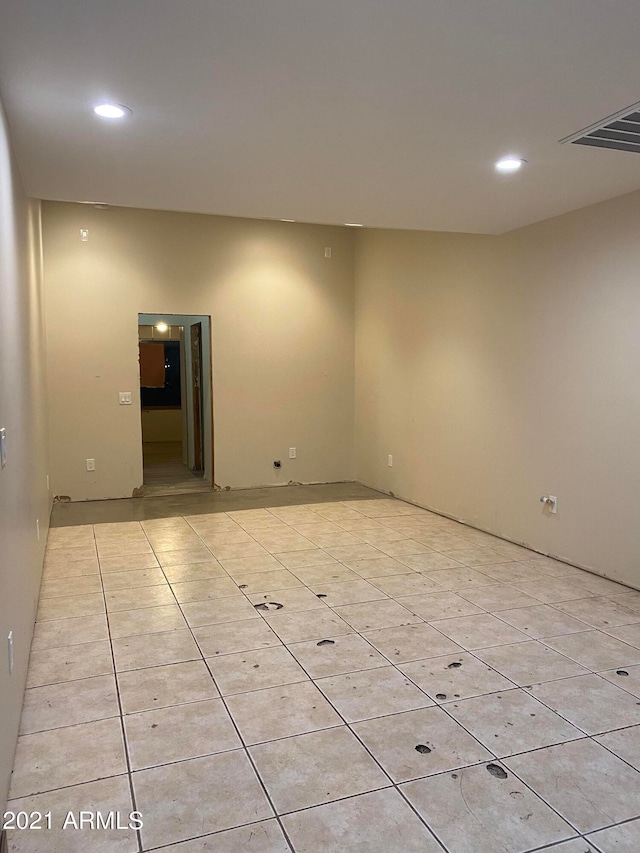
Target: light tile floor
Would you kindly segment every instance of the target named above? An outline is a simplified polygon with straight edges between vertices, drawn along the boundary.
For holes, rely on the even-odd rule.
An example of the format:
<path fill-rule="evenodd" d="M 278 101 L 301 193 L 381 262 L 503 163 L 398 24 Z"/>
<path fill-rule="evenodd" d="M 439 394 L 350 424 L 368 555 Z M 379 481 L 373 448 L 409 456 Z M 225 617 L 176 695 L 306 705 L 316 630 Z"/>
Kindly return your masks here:
<path fill-rule="evenodd" d="M 396 500 L 382 498 L 278 507 L 51 529 L 8 810 L 51 812 L 53 829 L 10 831 L 8 850 L 101 853 L 162 850 L 173 853 L 285 853 L 438 853 L 529 853 L 636 853 L 640 848 L 640 593 Z M 60 829 L 65 816 L 82 812 L 119 813 L 124 828 Z M 135 809 L 143 815 L 141 831 L 125 827 Z"/>

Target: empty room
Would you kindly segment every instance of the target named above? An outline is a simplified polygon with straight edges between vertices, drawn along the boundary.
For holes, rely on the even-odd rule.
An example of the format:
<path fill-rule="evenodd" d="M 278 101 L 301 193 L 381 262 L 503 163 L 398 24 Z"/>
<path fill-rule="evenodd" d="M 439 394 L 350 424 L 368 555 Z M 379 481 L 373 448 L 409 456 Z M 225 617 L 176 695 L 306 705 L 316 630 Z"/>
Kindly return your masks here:
<path fill-rule="evenodd" d="M 1 0 L 0 10 L 0 853 L 637 853 L 640 849 L 640 533 L 640 4 L 635 0 L 436 0 L 295 2 L 291 0 Z"/>

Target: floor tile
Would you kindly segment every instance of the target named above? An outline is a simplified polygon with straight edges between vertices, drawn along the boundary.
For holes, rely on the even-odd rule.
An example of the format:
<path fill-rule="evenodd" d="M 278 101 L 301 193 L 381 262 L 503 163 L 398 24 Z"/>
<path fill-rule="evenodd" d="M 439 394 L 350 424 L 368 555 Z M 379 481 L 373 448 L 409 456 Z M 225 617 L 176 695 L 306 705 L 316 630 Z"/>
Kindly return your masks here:
<path fill-rule="evenodd" d="M 19 736 L 9 794 L 10 798 L 24 797 L 59 788 L 126 773 L 127 769 L 120 721 L 116 718 L 97 721 L 33 734 Z"/>
<path fill-rule="evenodd" d="M 195 548 L 165 551 L 160 552 L 156 554 L 158 561 L 162 567 L 176 566 L 202 562 L 207 563 L 212 561 L 212 552 L 204 546 Z M 213 556 L 218 557 L 215 553 Z"/>
<path fill-rule="evenodd" d="M 208 665 L 223 696 L 309 680 L 308 676 L 287 649 L 282 646 L 277 647 L 229 654 L 216 658 L 208 658 Z"/>
<path fill-rule="evenodd" d="M 396 668 L 390 666 L 319 679 L 316 683 L 348 723 L 425 707 L 434 703 Z"/>
<path fill-rule="evenodd" d="M 266 614 L 265 618 L 268 624 L 284 643 L 293 643 L 313 639 L 319 640 L 328 637 L 333 637 L 352 632 L 351 626 L 337 615 L 327 608 L 327 610 L 316 610 L 304 612 Z"/>
<path fill-rule="evenodd" d="M 99 574 L 91 574 L 77 577 L 48 578 L 44 576 L 40 590 L 40 600 L 53 597 L 83 595 L 98 594 L 102 594 L 102 586 Z"/>
<path fill-rule="evenodd" d="M 390 776 L 394 782 L 398 783 L 492 759 L 492 754 L 480 744 L 440 708 L 429 707 L 422 709 L 391 715 L 353 724 L 352 728 Z"/>
<path fill-rule="evenodd" d="M 397 540 L 393 540 L 378 538 L 374 532 L 373 536 L 366 533 L 361 533 L 357 535 L 379 548 L 384 554 L 394 557 L 399 557 L 431 552 L 427 546 L 411 538 L 403 538 L 405 534 L 400 534 Z"/>
<path fill-rule="evenodd" d="M 125 730 L 132 770 L 138 770 L 154 766 L 236 749 L 242 745 L 221 699 L 211 699 L 128 715 L 124 717 Z"/>
<path fill-rule="evenodd" d="M 205 657 L 211 657 L 256 649 L 279 646 L 281 641 L 264 620 L 255 618 L 236 622 L 205 626 L 194 629 L 194 635 Z"/>
<path fill-rule="evenodd" d="M 168 605 L 175 605 L 176 600 L 168 584 L 129 589 L 121 589 L 105 593 L 107 610 L 110 614 L 116 612 Z"/>
<path fill-rule="evenodd" d="M 144 814 L 144 826 L 141 831 L 144 849 L 192 838 L 195 832 L 203 834 L 231 828 L 238 824 L 249 823 L 271 817 L 273 812 L 246 755 L 242 749 L 231 752 L 193 759 L 133 773 L 133 781 L 138 809 Z M 188 791 L 188 797 L 176 796 L 181 791 Z"/>
<path fill-rule="evenodd" d="M 116 671 L 135 670 L 145 667 L 152 667 L 198 659 L 202 656 L 190 632 L 185 629 L 153 634 L 133 636 L 112 640 Z"/>
<path fill-rule="evenodd" d="M 247 693 L 235 694 L 227 698 L 227 706 L 245 742 L 249 745 L 309 732 L 342 724 L 342 720 L 313 683 L 303 682 L 294 684 L 259 690 Z"/>
<path fill-rule="evenodd" d="M 120 556 L 102 556 L 100 559 L 100 569 L 103 574 L 111 573 L 130 572 L 157 568 L 159 564 L 153 553 L 148 552 L 141 554 L 135 554 Z"/>
<path fill-rule="evenodd" d="M 238 587 L 229 577 L 217 577 L 213 578 L 182 582 L 173 582 L 171 586 L 176 599 L 180 604 L 198 601 L 212 600 L 232 596 L 237 596 L 239 593 Z"/>
<path fill-rule="evenodd" d="M 138 635 L 158 633 L 187 627 L 179 607 L 175 605 L 164 606 L 130 610 L 111 613 L 109 617 L 110 630 L 112 639 Z"/>
<path fill-rule="evenodd" d="M 509 689 L 514 686 L 510 681 L 475 657 L 465 652 L 399 665 L 399 669 L 433 699 L 438 702 L 450 701 L 454 699 L 462 699 Z"/>
<path fill-rule="evenodd" d="M 247 595 L 255 593 L 261 593 L 290 588 L 301 587 L 302 583 L 294 574 L 285 569 L 281 569 L 276 571 L 265 571 L 254 573 L 244 574 L 237 574 L 233 577 L 235 581 Z"/>
<path fill-rule="evenodd" d="M 640 651 L 636 648 L 625 643 L 600 631 L 591 631 L 543 639 L 545 644 L 589 668 L 595 671 L 618 668 L 635 664 L 640 664 Z"/>
<path fill-rule="evenodd" d="M 450 853 L 520 853 L 573 836 L 573 829 L 521 782 L 497 763 L 489 763 L 466 768 L 450 773 L 405 783 L 402 790 Z M 506 778 L 494 776 L 489 770 L 503 771 Z"/>
<path fill-rule="evenodd" d="M 41 853 L 46 850 L 55 853 L 126 853 L 136 853 L 138 846 L 135 830 L 123 829 L 74 829 L 70 826 L 66 829 L 61 829 L 70 810 L 77 817 L 80 811 L 101 812 L 105 819 L 111 811 L 120 813 L 122 824 L 129 824 L 129 816 L 133 809 L 128 778 L 125 775 L 56 790 L 38 796 L 8 801 L 7 810 L 45 813 L 51 811 L 51 828 L 40 831 L 8 831 L 8 850 L 12 853 Z"/>
<path fill-rule="evenodd" d="M 640 648 L 640 623 L 628 625 L 605 629 L 607 634 L 637 648 Z"/>
<path fill-rule="evenodd" d="M 640 815 L 640 774 L 590 739 L 583 739 L 517 756 L 506 760 L 505 764 L 567 820 L 571 822 L 582 834 Z"/>
<path fill-rule="evenodd" d="M 127 714 L 207 699 L 215 698 L 219 696 L 208 669 L 201 659 L 118 673 L 118 684 L 123 713 Z"/>
<path fill-rule="evenodd" d="M 162 853 L 245 853 L 250 850 L 255 850 L 255 853 L 290 853 L 290 848 L 279 825 L 276 820 L 267 820 L 228 830 L 210 835 L 202 836 L 193 840 L 173 844 L 162 848 Z"/>
<path fill-rule="evenodd" d="M 62 528 L 51 528 L 48 533 L 46 544 L 47 550 L 54 550 L 67 547 L 84 547 L 88 546 L 92 547 L 95 543 L 95 539 L 92 525 L 80 525 Z"/>
<path fill-rule="evenodd" d="M 341 582 L 324 584 L 314 584 L 311 588 L 313 593 L 321 596 L 326 605 L 333 607 L 343 605 L 383 599 L 387 597 L 385 593 L 371 583 L 361 579 L 354 581 Z"/>
<path fill-rule="evenodd" d="M 640 724 L 640 706 L 634 696 L 596 675 L 591 674 L 544 684 L 535 685 L 530 688 L 530 692 L 552 709 L 589 734 L 594 734 L 625 726 Z"/>
<path fill-rule="evenodd" d="M 636 853 L 640 848 L 640 820 L 636 820 L 606 829 L 605 829 L 588 836 L 588 840 L 597 846 L 598 850 L 602 853 Z"/>
<path fill-rule="evenodd" d="M 444 592 L 417 596 L 403 597 L 397 599 L 401 604 L 426 621 L 478 614 L 484 612 L 480 608 L 453 592 Z"/>
<path fill-rule="evenodd" d="M 347 727 L 343 726 L 257 745 L 251 748 L 250 752 L 278 814 L 282 814 L 389 786 L 390 782 L 358 740 Z"/>
<path fill-rule="evenodd" d="M 41 599 L 37 610 L 36 621 L 41 622 L 49 621 L 72 617 L 79 617 L 100 614 L 106 610 L 102 593 L 98 594 L 62 596 L 51 598 L 45 598 Z"/>
<path fill-rule="evenodd" d="M 339 564 L 336 559 L 319 548 L 312 548 L 312 549 L 300 551 L 279 553 L 274 554 L 275 559 L 285 567 L 290 570 L 327 564 Z"/>
<path fill-rule="evenodd" d="M 260 555 L 226 559 L 222 564 L 225 570 L 230 576 L 235 578 L 239 574 L 246 574 L 277 570 L 283 567 L 276 558 L 270 554 L 265 553 Z"/>
<path fill-rule="evenodd" d="M 330 641 L 320 641 L 314 640 L 292 644 L 288 646 L 289 650 L 309 674 L 313 678 L 336 675 L 379 667 L 388 665 L 388 661 L 368 643 L 363 638 L 356 634 L 347 634 L 335 637 Z"/>
<path fill-rule="evenodd" d="M 114 671 L 110 644 L 108 640 L 72 645 L 59 648 L 35 650 L 30 653 L 27 683 L 28 688 L 109 674 Z"/>
<path fill-rule="evenodd" d="M 537 605 L 513 609 L 502 610 L 499 614 L 500 618 L 529 636 L 535 638 L 551 637 L 566 634 L 575 633 L 588 630 L 588 625 L 548 605 Z"/>
<path fill-rule="evenodd" d="M 436 582 L 441 589 L 456 590 L 476 588 L 495 584 L 495 580 L 480 572 L 463 566 L 459 568 L 452 568 L 427 572 L 423 572 L 424 576 Z"/>
<path fill-rule="evenodd" d="M 260 618 L 252 604 L 239 591 L 237 596 L 205 601 L 193 602 L 182 605 L 182 611 L 190 627 L 194 628 L 209 625 L 246 620 L 252 618 Z"/>
<path fill-rule="evenodd" d="M 301 587 L 274 590 L 270 592 L 248 594 L 248 590 L 242 590 L 247 593 L 250 601 L 254 606 L 262 604 L 270 605 L 270 609 L 287 612 L 296 612 L 312 610 L 321 610 L 326 611 L 327 607 L 323 600 L 305 587 Z M 277 609 L 276 605 L 282 605 Z"/>
<path fill-rule="evenodd" d="M 443 569 L 459 568 L 463 565 L 458 561 L 438 552 L 431 551 L 412 555 L 406 555 L 398 556 L 398 560 L 407 566 L 419 572 L 428 572 Z"/>
<path fill-rule="evenodd" d="M 493 668 L 520 686 L 524 686 L 545 681 L 552 681 L 585 674 L 589 671 L 573 661 L 539 642 L 531 641 L 527 643 L 520 643 L 494 647 L 486 649 L 476 650 L 476 656 Z"/>
<path fill-rule="evenodd" d="M 479 741 L 496 755 L 502 757 L 582 737 L 583 733 L 549 710 L 522 690 L 509 690 L 503 693 L 496 693 L 447 704 L 447 711 Z"/>
<path fill-rule="evenodd" d="M 526 635 L 513 628 L 491 614 L 479 614 L 475 615 L 436 620 L 432 621 L 433 626 L 464 648 L 472 650 L 522 641 L 527 639 Z"/>
<path fill-rule="evenodd" d="M 70 645 L 83 644 L 103 640 L 108 640 L 109 635 L 106 617 L 103 613 L 98 615 L 63 619 L 40 623 L 36 623 L 34 630 L 34 635 L 31 647 L 32 651 L 37 650 L 58 648 Z"/>
<path fill-rule="evenodd" d="M 170 583 L 179 583 L 202 580 L 213 578 L 228 577 L 227 573 L 220 563 L 219 563 L 212 558 L 211 562 L 194 563 L 183 565 L 169 566 L 165 566 L 162 571 Z"/>
<path fill-rule="evenodd" d="M 640 724 L 599 735 L 593 738 L 599 743 L 607 748 L 617 756 L 633 766 L 636 770 L 640 770 Z"/>
<path fill-rule="evenodd" d="M 469 567 L 476 567 L 484 565 L 489 565 L 498 564 L 505 561 L 503 557 L 498 553 L 490 549 L 479 546 L 466 548 L 449 550 L 444 548 L 441 550 L 444 554 Z"/>
<path fill-rule="evenodd" d="M 99 575 L 100 571 L 97 555 L 86 559 L 70 562 L 59 562 L 51 563 L 45 556 L 43 571 L 43 579 L 47 579 L 79 577 L 87 575 Z"/>
<path fill-rule="evenodd" d="M 584 589 L 567 581 L 560 579 L 545 578 L 544 583 L 527 581 L 514 581 L 512 585 L 524 593 L 544 603 L 552 603 L 587 597 L 591 597 L 591 593 Z"/>
<path fill-rule="evenodd" d="M 357 581 L 361 579 L 357 573 L 337 562 L 332 563 L 326 563 L 289 569 L 292 573 L 308 586 L 313 586 L 319 584 L 352 581 Z"/>
<path fill-rule="evenodd" d="M 390 557 L 382 555 L 376 558 L 349 561 L 348 565 L 357 575 L 365 579 L 372 579 L 378 577 L 397 575 L 412 574 L 413 570 L 409 567 L 395 559 Z"/>
<path fill-rule="evenodd" d="M 421 619 L 398 603 L 389 599 L 335 607 L 335 612 L 358 632 L 420 623 Z"/>
<path fill-rule="evenodd" d="M 629 666 L 619 669 L 599 672 L 600 677 L 604 678 L 619 687 L 625 690 L 640 699 L 640 666 Z"/>
<path fill-rule="evenodd" d="M 122 590 L 137 589 L 149 587 L 159 586 L 163 587 L 167 585 L 167 581 L 160 567 L 133 571 L 113 572 L 102 575 L 102 583 L 106 593 Z"/>
<path fill-rule="evenodd" d="M 571 840 L 552 845 L 552 846 L 544 848 L 543 853 L 597 853 L 596 849 L 584 839 L 580 838 L 576 838 Z"/>
<path fill-rule="evenodd" d="M 119 708 L 114 675 L 105 675 L 27 689 L 24 698 L 20 727 L 20 734 L 28 734 L 119 716 Z"/>
<path fill-rule="evenodd" d="M 322 850 L 328 853 L 338 853 L 361 850 L 367 853 L 389 853 L 397 851 L 404 853 L 441 853 L 441 849 L 424 825 L 397 792 L 391 789 L 385 789 L 294 813 L 283 817 L 284 828 L 292 841 L 296 853 L 317 853 Z"/>
<path fill-rule="evenodd" d="M 417 572 L 412 573 L 378 577 L 371 578 L 371 584 L 390 596 L 396 598 L 400 596 L 419 595 L 442 591 L 442 588 L 436 582 Z"/>
<path fill-rule="evenodd" d="M 413 625 L 408 625 L 367 632 L 363 635 L 368 641 L 394 664 L 435 657 L 460 651 L 460 647 L 426 623 L 420 623 Z"/>
<path fill-rule="evenodd" d="M 459 595 L 476 605 L 490 612 L 505 611 L 511 608 L 526 608 L 538 604 L 536 599 L 511 586 L 494 582 L 489 586 L 480 586 L 472 588 L 464 588 L 459 590 Z"/>
<path fill-rule="evenodd" d="M 640 622 L 640 613 L 606 598 L 594 597 L 572 601 L 559 602 L 555 605 L 558 609 L 581 620 L 595 628 L 610 628 Z"/>

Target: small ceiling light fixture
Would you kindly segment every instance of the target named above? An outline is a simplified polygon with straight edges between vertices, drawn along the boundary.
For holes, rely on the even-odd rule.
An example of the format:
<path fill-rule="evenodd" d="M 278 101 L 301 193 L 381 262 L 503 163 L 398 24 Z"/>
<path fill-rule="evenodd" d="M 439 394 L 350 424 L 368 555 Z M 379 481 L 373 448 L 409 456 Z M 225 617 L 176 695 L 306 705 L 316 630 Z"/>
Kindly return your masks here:
<path fill-rule="evenodd" d="M 293 223 L 297 220 L 291 219 L 287 219 L 281 218 L 280 221 L 282 222 Z"/>
<path fill-rule="evenodd" d="M 363 224 L 359 223 L 344 223 L 345 226 L 350 227 L 364 227 Z"/>
<path fill-rule="evenodd" d="M 521 169 L 521 168 L 527 161 L 519 157 L 509 156 L 496 161 L 495 166 L 496 171 L 504 174 L 508 174 L 516 172 Z"/>
<path fill-rule="evenodd" d="M 114 119 L 119 119 L 131 114 L 132 113 L 131 109 L 123 105 L 110 103 L 102 103 L 97 105 L 93 109 L 95 114 L 103 118 Z"/>
<path fill-rule="evenodd" d="M 158 323 L 157 323 L 155 328 L 160 332 L 163 333 L 167 331 L 168 330 L 168 326 L 166 322 L 162 321 Z"/>

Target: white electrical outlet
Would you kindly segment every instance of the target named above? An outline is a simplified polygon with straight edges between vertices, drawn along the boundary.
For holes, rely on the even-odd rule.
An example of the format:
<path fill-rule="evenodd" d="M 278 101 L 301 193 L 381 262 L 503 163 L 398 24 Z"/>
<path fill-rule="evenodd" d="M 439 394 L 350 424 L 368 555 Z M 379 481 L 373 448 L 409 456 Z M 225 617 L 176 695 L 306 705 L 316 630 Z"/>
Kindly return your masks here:
<path fill-rule="evenodd" d="M 549 495 L 549 511 L 553 514 L 557 514 L 557 497 L 555 496 Z"/>
<path fill-rule="evenodd" d="M 7 638 L 7 644 L 8 664 L 9 674 L 11 674 L 13 670 L 14 662 L 14 648 L 13 633 L 14 632 L 10 631 Z"/>
<path fill-rule="evenodd" d="M 86 461 L 86 470 L 89 471 L 95 471 L 95 459 L 91 458 L 87 458 Z"/>
<path fill-rule="evenodd" d="M 325 247 L 324 252 L 324 257 L 327 258 L 331 258 L 332 256 L 332 251 L 331 247 Z"/>
<path fill-rule="evenodd" d="M 119 392 L 119 405 L 132 405 L 132 396 L 131 392 Z"/>
<path fill-rule="evenodd" d="M 388 467 L 393 467 L 393 457 L 390 453 L 388 456 Z"/>
<path fill-rule="evenodd" d="M 36 519 L 36 531 L 37 541 L 41 540 L 40 539 L 40 536 L 39 519 Z"/>
<path fill-rule="evenodd" d="M 294 447 L 290 447 L 289 450 L 289 458 L 294 460 L 297 456 L 297 449 Z"/>
<path fill-rule="evenodd" d="M 87 242 L 89 238 L 89 234 L 88 229 L 80 229 L 80 238 L 82 242 Z"/>

